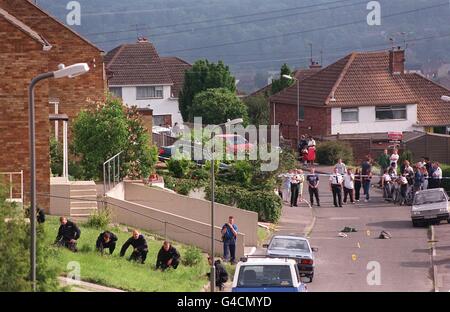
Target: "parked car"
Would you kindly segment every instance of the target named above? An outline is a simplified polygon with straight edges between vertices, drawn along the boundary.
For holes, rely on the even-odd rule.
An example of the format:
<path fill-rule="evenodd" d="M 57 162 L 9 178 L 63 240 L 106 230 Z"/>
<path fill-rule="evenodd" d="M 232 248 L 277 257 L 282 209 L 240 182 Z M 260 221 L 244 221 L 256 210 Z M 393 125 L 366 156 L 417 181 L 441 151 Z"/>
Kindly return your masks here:
<path fill-rule="evenodd" d="M 250 257 L 242 258 L 240 262 L 237 264 L 232 286 L 232 292 L 306 292 L 307 290 L 306 286 L 302 281 L 295 260 L 286 258 L 273 258 L 261 256 L 256 256 L 254 257 Z"/>
<path fill-rule="evenodd" d="M 317 248 L 311 248 L 309 241 L 305 237 L 292 236 L 274 235 L 268 244 L 264 244 L 263 247 L 267 249 L 267 256 L 274 257 L 289 257 L 295 259 L 301 276 L 305 276 L 309 278 L 310 282 L 312 282 L 314 275 L 314 256 L 313 252 L 319 251 Z"/>
<path fill-rule="evenodd" d="M 411 216 L 412 222 L 414 227 L 432 222 L 433 223 L 440 223 L 440 221 L 445 220 L 450 224 L 450 213 L 448 200 L 448 196 L 443 188 L 439 188 L 435 189 L 429 189 L 416 192 L 415 194 L 411 211 Z"/>
<path fill-rule="evenodd" d="M 239 152 L 247 152 L 251 151 L 254 147 L 252 143 L 249 143 L 247 139 L 240 135 L 232 134 L 223 134 L 219 135 L 216 135 L 215 138 L 224 140 L 226 152 L 229 153 L 235 154 Z"/>

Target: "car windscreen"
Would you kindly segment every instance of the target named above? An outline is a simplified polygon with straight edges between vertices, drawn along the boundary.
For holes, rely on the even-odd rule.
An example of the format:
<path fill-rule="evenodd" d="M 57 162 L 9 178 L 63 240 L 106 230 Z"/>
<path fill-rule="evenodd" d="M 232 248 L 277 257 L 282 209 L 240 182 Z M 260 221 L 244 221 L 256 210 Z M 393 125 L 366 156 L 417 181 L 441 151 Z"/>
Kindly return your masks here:
<path fill-rule="evenodd" d="M 420 205 L 436 203 L 443 202 L 447 200 L 447 199 L 444 192 L 440 190 L 435 190 L 437 191 L 428 192 L 420 192 L 415 195 L 414 200 L 414 205 Z"/>
<path fill-rule="evenodd" d="M 275 236 L 269 246 L 269 250 L 296 250 L 305 251 L 309 252 L 309 247 L 307 241 L 298 239 L 280 238 L 276 238 Z"/>
<path fill-rule="evenodd" d="M 293 287 L 293 282 L 290 267 L 289 265 L 264 265 L 251 265 L 241 266 L 237 283 L 237 287 Z"/>

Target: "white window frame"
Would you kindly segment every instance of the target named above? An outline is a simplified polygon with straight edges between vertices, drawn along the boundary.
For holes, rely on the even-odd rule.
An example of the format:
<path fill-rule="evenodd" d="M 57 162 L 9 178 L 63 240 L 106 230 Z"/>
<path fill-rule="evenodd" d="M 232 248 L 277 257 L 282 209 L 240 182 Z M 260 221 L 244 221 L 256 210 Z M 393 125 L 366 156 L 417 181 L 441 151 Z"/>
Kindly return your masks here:
<path fill-rule="evenodd" d="M 136 89 L 136 100 L 155 99 L 163 99 L 164 97 L 164 90 L 163 86 L 137 86 Z M 139 94 L 139 90 L 145 89 L 144 88 L 148 90 L 144 96 L 140 96 Z M 160 95 L 157 94 L 160 92 Z"/>
<path fill-rule="evenodd" d="M 357 107 L 353 107 L 349 108 L 341 108 L 341 122 L 344 123 L 358 123 L 359 121 L 359 108 Z M 344 113 L 355 113 L 356 111 L 356 120 L 344 120 L 343 115 L 344 117 Z"/>
<path fill-rule="evenodd" d="M 377 122 L 392 121 L 403 121 L 408 119 L 407 106 L 408 105 L 393 105 L 389 106 L 379 106 L 375 107 L 375 119 Z M 405 118 L 399 118 L 385 119 L 381 119 L 377 118 L 377 112 L 383 109 L 386 111 L 390 110 L 393 111 L 405 111 Z"/>

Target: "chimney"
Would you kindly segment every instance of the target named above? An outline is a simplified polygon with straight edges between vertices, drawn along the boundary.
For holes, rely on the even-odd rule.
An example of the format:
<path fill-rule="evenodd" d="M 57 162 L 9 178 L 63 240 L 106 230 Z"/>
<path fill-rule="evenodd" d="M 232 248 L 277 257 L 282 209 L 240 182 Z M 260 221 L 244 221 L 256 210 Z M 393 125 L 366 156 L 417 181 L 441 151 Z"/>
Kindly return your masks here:
<path fill-rule="evenodd" d="M 393 49 L 389 51 L 389 69 L 390 73 L 395 74 L 403 74 L 405 71 L 405 50 L 402 50 L 401 47 L 396 48 L 398 49 L 393 48 Z"/>
<path fill-rule="evenodd" d="M 318 63 L 320 62 L 312 62 L 309 67 L 311 69 L 319 69 L 323 67 Z"/>

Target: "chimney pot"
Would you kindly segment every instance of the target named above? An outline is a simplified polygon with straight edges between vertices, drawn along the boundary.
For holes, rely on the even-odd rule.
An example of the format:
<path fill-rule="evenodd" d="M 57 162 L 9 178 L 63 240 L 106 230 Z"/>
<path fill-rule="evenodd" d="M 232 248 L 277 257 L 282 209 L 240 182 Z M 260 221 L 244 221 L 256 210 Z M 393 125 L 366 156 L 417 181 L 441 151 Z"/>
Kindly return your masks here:
<path fill-rule="evenodd" d="M 401 47 L 398 47 L 398 51 L 394 49 L 389 51 L 389 69 L 390 73 L 395 74 L 403 74 L 405 71 L 405 50 L 401 49 Z"/>

